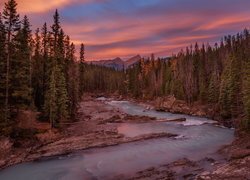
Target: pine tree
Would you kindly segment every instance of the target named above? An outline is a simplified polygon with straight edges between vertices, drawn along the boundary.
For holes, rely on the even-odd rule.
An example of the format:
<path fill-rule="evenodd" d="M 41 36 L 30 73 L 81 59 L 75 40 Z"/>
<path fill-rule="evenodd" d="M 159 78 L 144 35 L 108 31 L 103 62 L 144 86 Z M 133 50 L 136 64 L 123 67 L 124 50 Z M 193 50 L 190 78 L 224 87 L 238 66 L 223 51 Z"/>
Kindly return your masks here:
<path fill-rule="evenodd" d="M 220 96 L 219 101 L 221 109 L 221 115 L 225 118 L 231 118 L 232 116 L 236 117 L 238 113 L 239 103 L 239 99 L 238 99 L 240 83 L 239 74 L 238 69 L 239 71 L 239 66 L 238 61 L 234 55 L 232 55 L 229 60 L 222 75 L 221 85 L 220 92 Z"/>
<path fill-rule="evenodd" d="M 57 9 L 53 17 L 54 19 L 54 23 L 51 28 L 52 28 L 53 44 L 53 55 L 57 58 L 55 59 L 59 58 L 59 54 L 60 52 L 58 46 L 58 39 L 60 31 L 61 28 L 59 18 L 60 20 L 58 11 Z"/>
<path fill-rule="evenodd" d="M 199 59 L 198 66 L 198 79 L 199 95 L 199 99 L 201 102 L 206 103 L 207 101 L 207 95 L 208 95 L 207 91 L 208 87 L 206 71 L 205 66 L 206 55 L 205 54 L 205 47 L 203 43 L 201 50 L 199 50 L 200 55 L 201 54 Z"/>
<path fill-rule="evenodd" d="M 17 8 L 16 10 L 17 4 L 15 0 L 9 0 L 5 5 L 3 12 L 3 16 L 5 28 L 5 30 L 7 34 L 7 38 L 6 42 L 7 46 L 6 48 L 7 52 L 6 63 L 6 72 L 5 99 L 5 115 L 6 123 L 9 116 L 9 98 L 10 94 L 9 90 L 10 80 L 10 64 L 13 57 L 11 56 L 16 53 L 13 52 L 13 45 L 12 41 L 13 37 L 15 37 L 20 28 L 19 14 L 17 12 Z"/>
<path fill-rule="evenodd" d="M 15 44 L 16 52 L 14 56 L 15 57 L 12 61 L 11 78 L 11 86 L 12 92 L 11 101 L 13 105 L 17 108 L 29 107 L 30 106 L 32 102 L 31 93 L 31 79 L 30 81 L 31 75 L 31 35 L 30 24 L 28 19 L 25 15 L 24 18 L 22 22 L 22 27 L 15 38 L 14 39 Z"/>
<path fill-rule="evenodd" d="M 59 65 L 64 69 L 62 70 L 66 72 L 66 68 L 65 65 L 66 67 L 65 56 L 65 52 L 64 39 L 65 37 L 64 32 L 61 28 L 58 36 L 57 49 L 58 53 L 57 55 L 58 63 L 57 61 L 58 65 Z"/>
<path fill-rule="evenodd" d="M 43 78 L 44 72 L 44 60 L 42 54 L 41 42 L 40 29 L 38 28 L 35 33 L 34 44 L 35 42 L 34 54 L 32 62 L 32 65 L 34 70 L 32 74 L 32 80 L 33 96 L 34 102 L 39 111 L 41 111 L 43 107 L 44 103 L 44 95 L 45 97 L 43 84 L 44 82 L 44 76 Z"/>
<path fill-rule="evenodd" d="M 69 102 L 68 98 L 67 85 L 65 79 L 65 75 L 63 71 L 62 72 L 62 67 L 56 65 L 55 70 L 56 88 L 56 107 L 55 105 L 57 115 L 56 118 L 56 122 L 57 124 L 61 122 L 59 121 L 66 121 L 69 117 L 68 100 Z"/>
<path fill-rule="evenodd" d="M 6 35 L 4 25 L 2 21 L 2 16 L 0 12 L 0 128 L 1 130 L 1 125 L 5 124 L 4 123 L 4 107 L 5 93 L 5 89 L 6 71 L 6 53 L 5 49 Z"/>
<path fill-rule="evenodd" d="M 64 45 L 64 34 L 62 29 L 61 28 L 60 24 L 58 11 L 56 10 L 54 17 L 54 23 L 52 26 L 52 42 L 51 61 L 52 59 L 51 66 L 49 82 L 49 88 L 46 93 L 45 106 L 45 114 L 49 117 L 52 127 L 57 127 L 60 122 L 68 119 L 69 107 L 68 109 L 69 98 L 67 88 L 66 78 L 67 78 L 65 70 Z M 53 101 L 51 102 L 49 98 L 53 97 Z"/>
<path fill-rule="evenodd" d="M 239 103 L 240 105 L 240 98 L 241 84 L 241 80 L 240 76 L 241 70 L 240 59 L 239 59 L 234 55 L 232 55 L 231 58 L 231 66 L 229 88 L 230 86 L 230 95 L 231 107 L 231 111 L 232 117 L 236 118 L 239 114 L 240 110 L 239 107 L 240 109 Z"/>
<path fill-rule="evenodd" d="M 48 89 L 49 85 L 48 83 L 50 78 L 49 79 L 52 65 L 50 60 L 49 62 L 49 33 L 47 29 L 47 25 L 45 22 L 41 30 L 41 44 L 42 64 L 42 93 L 43 91 L 42 98 L 43 96 L 42 102 L 42 106 L 44 106 L 45 100 L 46 90 Z"/>
<path fill-rule="evenodd" d="M 80 59 L 79 74 L 79 92 L 80 98 L 82 97 L 84 90 L 84 68 L 85 64 L 84 66 L 85 60 L 85 49 L 84 44 L 81 44 L 80 51 Z"/>
<path fill-rule="evenodd" d="M 230 80 L 230 67 L 228 64 L 224 71 L 222 75 L 222 77 L 220 89 L 220 95 L 219 100 L 221 115 L 224 118 L 231 118 L 231 114 L 230 107 L 231 103 L 230 94 L 230 82 L 229 84 Z"/>
<path fill-rule="evenodd" d="M 79 96 L 79 76 L 78 63 L 76 63 L 75 52 L 75 47 L 73 43 L 71 43 L 70 48 L 70 52 L 68 62 L 68 70 L 67 74 L 68 80 L 67 82 L 68 86 L 69 100 L 70 98 L 69 107 L 70 115 L 72 119 L 75 119 L 75 116 L 77 112 Z"/>
<path fill-rule="evenodd" d="M 247 129 L 250 130 L 250 60 L 248 57 L 245 67 L 245 71 L 244 88 L 243 92 L 244 96 L 243 100 L 244 102 L 244 109 L 246 117 L 245 118 L 243 122 L 243 126 Z"/>
<path fill-rule="evenodd" d="M 45 106 L 45 116 L 49 117 L 50 123 L 52 128 L 56 127 L 57 112 L 56 111 L 56 98 L 57 94 L 56 87 L 55 70 L 52 70 L 50 78 L 50 82 L 49 87 L 47 90 L 46 96 L 45 99 L 46 100 L 45 103 L 44 108 Z"/>
<path fill-rule="evenodd" d="M 218 81 L 216 73 L 213 73 L 211 76 L 210 83 L 209 81 L 208 94 L 208 102 L 211 103 L 216 104 L 218 102 L 219 94 L 219 81 Z"/>

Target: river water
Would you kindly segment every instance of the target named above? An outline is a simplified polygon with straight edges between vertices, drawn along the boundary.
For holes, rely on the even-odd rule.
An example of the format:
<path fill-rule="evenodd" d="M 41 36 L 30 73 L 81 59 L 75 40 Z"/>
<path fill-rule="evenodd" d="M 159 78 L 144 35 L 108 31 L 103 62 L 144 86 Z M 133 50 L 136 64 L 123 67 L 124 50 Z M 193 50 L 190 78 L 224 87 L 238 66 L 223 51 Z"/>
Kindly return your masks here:
<path fill-rule="evenodd" d="M 110 179 L 122 174 L 125 176 L 150 167 L 169 163 L 182 158 L 187 158 L 191 160 L 199 160 L 214 155 L 216 151 L 224 145 L 230 144 L 234 138 L 234 131 L 230 129 L 214 126 L 214 121 L 209 119 L 169 113 L 159 112 L 152 110 L 148 110 L 144 107 L 127 101 L 106 101 L 107 104 L 128 114 L 155 117 L 158 119 L 165 119 L 186 118 L 187 122 L 166 122 L 144 123 L 123 123 L 118 127 L 118 131 L 128 137 L 133 137 L 144 134 L 165 132 L 178 134 L 177 138 L 160 138 L 135 142 L 102 148 L 91 149 L 69 155 L 36 162 L 24 163 L 5 169 L 0 172 L 0 180 L 25 180 L 29 179 L 33 180 L 54 180 L 58 179 L 73 180 L 98 179 Z"/>

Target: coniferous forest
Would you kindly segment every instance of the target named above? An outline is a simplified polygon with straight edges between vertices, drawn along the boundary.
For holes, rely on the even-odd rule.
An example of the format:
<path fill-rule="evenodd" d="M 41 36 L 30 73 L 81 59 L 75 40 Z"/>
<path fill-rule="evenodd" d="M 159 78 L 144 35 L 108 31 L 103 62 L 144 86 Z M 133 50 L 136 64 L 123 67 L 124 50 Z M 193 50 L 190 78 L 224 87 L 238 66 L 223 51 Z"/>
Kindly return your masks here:
<path fill-rule="evenodd" d="M 250 62 L 249 58 L 250 56 L 249 45 L 250 41 L 249 32 L 246 28 L 243 32 L 233 36 L 225 36 L 218 46 L 217 42 L 214 46 L 202 44 L 200 48 L 197 43 L 193 46 L 187 47 L 185 51 L 182 51 L 168 60 L 158 58 L 154 60 L 154 56 L 148 59 L 142 59 L 140 63 L 133 68 L 127 71 L 128 90 L 131 95 L 137 98 L 151 98 L 162 97 L 168 95 L 173 95 L 178 99 L 186 101 L 187 103 L 191 105 L 196 102 L 200 102 L 200 104 L 212 105 L 217 112 L 224 120 L 239 126 L 239 127 L 249 129 L 250 125 L 249 108 L 249 82 Z M 240 119 L 241 120 L 236 123 L 236 119 Z"/>
<path fill-rule="evenodd" d="M 68 120 L 74 118 L 77 108 L 77 103 L 81 95 L 83 86 L 79 81 L 82 76 L 84 67 L 84 48 L 81 49 L 81 59 L 78 63 L 75 54 L 75 45 L 70 41 L 70 37 L 65 34 L 60 24 L 60 18 L 57 10 L 53 17 L 54 22 L 51 26 L 46 23 L 40 28 L 36 29 L 32 34 L 30 22 L 27 16 L 21 18 L 17 11 L 17 4 L 14 0 L 10 0 L 5 5 L 0 17 L 1 39 L 1 94 L 1 128 L 5 130 L 11 127 L 18 112 L 22 109 L 35 109 L 42 112 L 42 119 L 50 121 L 52 127 L 56 127 L 59 122 Z"/>
<path fill-rule="evenodd" d="M 11 127 L 18 112 L 23 109 L 32 109 L 42 112 L 40 119 L 51 122 L 51 127 L 57 127 L 61 122 L 74 121 L 78 106 L 78 103 L 85 92 L 95 92 L 117 93 L 138 98 L 150 99 L 170 95 L 174 95 L 177 99 L 184 100 L 189 104 L 199 101 L 203 104 L 212 104 L 217 108 L 222 118 L 230 120 L 240 118 L 242 127 L 250 128 L 250 35 L 247 29 L 236 35 L 225 36 L 220 43 L 214 45 L 204 44 L 200 45 L 196 44 L 190 46 L 169 58 L 164 59 L 160 58 L 156 59 L 153 54 L 150 58 L 142 58 L 140 62 L 127 70 L 119 71 L 85 63 L 85 51 L 84 44 L 81 45 L 79 59 L 77 58 L 75 45 L 70 41 L 70 37 L 66 35 L 60 23 L 60 16 L 57 10 L 54 15 L 52 26 L 45 23 L 39 28 L 32 32 L 31 25 L 27 16 L 19 17 L 16 0 L 9 0 L 0 14 L 0 66 L 1 72 L 0 85 L 1 129 L 7 131 Z"/>
<path fill-rule="evenodd" d="M 142 50 L 137 54 L 144 53 L 144 57 L 138 55 L 126 60 L 117 57 L 111 60 L 90 61 L 91 47 L 97 58 L 100 53 L 94 51 L 111 48 L 112 53 L 124 53 L 120 47 L 137 44 L 134 40 L 99 42 L 100 35 L 112 32 L 116 38 L 117 33 L 126 36 L 130 32 L 120 32 L 123 27 L 129 31 L 139 25 L 122 24 L 122 28 L 111 23 L 110 28 L 96 26 L 87 31 L 87 35 L 98 33 L 94 39 L 99 39 L 97 44 L 73 40 L 75 36 L 63 29 L 64 13 L 74 14 L 69 4 L 65 3 L 63 13 L 56 9 L 51 17 L 52 23 L 42 22 L 40 27 L 34 27 L 26 14 L 20 17 L 17 0 L 6 0 L 0 12 L 0 179 L 61 179 L 153 179 L 249 179 L 250 115 L 250 31 L 246 28 L 239 33 L 225 36 L 215 44 L 203 43 L 195 43 L 167 57 L 159 57 L 150 51 L 146 53 Z M 76 8 L 94 8 L 92 13 L 98 9 L 107 12 L 107 2 L 91 1 L 77 2 L 73 6 L 84 5 Z M 145 38 L 162 43 L 162 32 L 157 29 L 158 36 Z M 114 6 L 118 13 L 122 20 L 127 14 L 118 10 L 134 8 L 130 6 L 121 8 Z M 142 4 L 135 1 L 140 9 L 147 10 L 155 6 L 151 4 Z M 165 1 L 156 1 L 158 5 L 166 3 Z M 92 16 L 98 19 L 99 13 Z M 106 37 L 100 41 L 108 41 Z M 181 1 L 175 1 L 179 6 Z M 166 29 L 172 34 L 172 29 Z"/>

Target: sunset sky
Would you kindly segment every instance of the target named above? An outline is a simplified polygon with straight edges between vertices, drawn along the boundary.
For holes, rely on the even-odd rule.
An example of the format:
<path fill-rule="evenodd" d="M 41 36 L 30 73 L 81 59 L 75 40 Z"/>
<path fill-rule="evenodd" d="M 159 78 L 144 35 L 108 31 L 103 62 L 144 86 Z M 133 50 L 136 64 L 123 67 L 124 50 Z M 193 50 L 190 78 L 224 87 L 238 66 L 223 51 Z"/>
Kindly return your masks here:
<path fill-rule="evenodd" d="M 195 42 L 204 43 L 210 42 L 212 45 L 215 41 L 219 41 L 223 35 L 232 34 L 239 32 L 250 25 L 250 0 L 17 0 L 18 4 L 18 10 L 22 16 L 27 14 L 31 22 L 33 31 L 36 27 L 41 27 L 45 21 L 51 24 L 53 14 L 56 8 L 58 9 L 61 17 L 61 22 L 65 33 L 70 35 L 72 41 L 78 46 L 82 41 L 86 46 L 86 56 L 87 60 L 107 59 L 118 57 L 124 58 L 140 54 L 145 57 L 154 52 L 158 56 L 167 56 L 184 48 L 188 45 Z M 3 2 L 7 0 L 0 0 L 1 11 L 3 8 Z"/>

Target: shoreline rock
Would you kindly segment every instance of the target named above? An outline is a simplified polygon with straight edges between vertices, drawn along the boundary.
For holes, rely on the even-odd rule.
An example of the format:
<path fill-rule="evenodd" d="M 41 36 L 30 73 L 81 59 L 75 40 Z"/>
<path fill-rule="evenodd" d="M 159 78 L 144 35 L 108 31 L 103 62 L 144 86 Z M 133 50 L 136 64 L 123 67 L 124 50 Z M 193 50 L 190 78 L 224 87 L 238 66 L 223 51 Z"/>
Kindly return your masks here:
<path fill-rule="evenodd" d="M 81 106 L 80 113 L 82 117 L 79 118 L 82 123 L 80 124 L 72 125 L 61 131 L 41 133 L 37 137 L 39 143 L 32 147 L 25 147 L 13 148 L 13 142 L 8 139 L 0 139 L 0 143 L 4 145 L 5 149 L 0 149 L 0 153 L 4 151 L 8 153 L 0 155 L 0 169 L 6 168 L 10 166 L 24 162 L 37 161 L 42 160 L 45 158 L 52 158 L 92 148 L 101 148 L 110 146 L 155 138 L 169 138 L 176 137 L 177 135 L 165 133 L 160 133 L 144 135 L 131 138 L 127 138 L 117 132 L 117 123 L 124 122 L 155 122 L 156 120 L 152 118 L 140 116 L 134 116 L 126 115 L 120 112 L 111 110 L 106 107 L 107 105 L 89 98 L 86 104 L 86 100 Z M 191 163 L 187 160 L 183 160 L 171 165 L 171 163 L 167 165 L 159 167 L 154 167 L 141 172 L 134 178 L 155 177 L 150 175 L 150 173 L 157 176 L 163 174 L 163 177 L 175 178 L 175 171 L 170 169 L 174 167 L 190 167 L 194 172 L 184 173 L 185 177 L 183 178 L 189 178 L 204 179 L 208 178 L 213 179 L 221 179 L 230 177 L 228 175 L 245 177 L 249 175 L 249 173 L 245 167 L 250 167 L 249 148 L 250 150 L 249 138 L 242 138 L 242 136 L 231 145 L 221 150 L 221 154 L 229 155 L 229 159 L 226 163 L 212 162 L 214 166 L 213 170 L 209 171 L 204 171 L 198 166 L 193 169 L 192 167 L 196 162 Z M 176 121 L 185 121 L 185 119 L 177 119 Z M 86 122 L 85 118 L 86 113 L 88 117 Z M 27 146 L 33 145 L 28 143 Z M 7 156 L 10 159 L 6 159 Z M 131 177 L 133 180 L 134 176 Z"/>
<path fill-rule="evenodd" d="M 79 119 L 80 123 L 76 123 L 69 126 L 62 127 L 62 130 L 45 130 L 43 124 L 43 131 L 37 130 L 38 134 L 33 134 L 29 139 L 25 139 L 24 144 L 19 137 L 18 144 L 21 146 L 17 148 L 13 146 L 14 142 L 11 142 L 10 139 L 0 140 L 0 144 L 6 144 L 5 149 L 0 150 L 0 151 L 4 155 L 0 157 L 0 169 L 24 162 L 28 162 L 45 158 L 52 158 L 55 156 L 63 155 L 91 148 L 101 148 L 120 144 L 127 143 L 155 138 L 166 138 L 175 137 L 176 135 L 167 133 L 149 134 L 131 138 L 127 138 L 120 134 L 118 134 L 117 128 L 119 123 L 124 122 L 136 123 L 153 122 L 157 119 L 144 116 L 133 116 L 125 114 L 111 108 L 105 103 L 89 98 L 83 102 L 79 111 L 80 116 Z M 88 114 L 87 121 L 85 119 Z M 23 119 L 27 119 L 24 116 Z"/>

